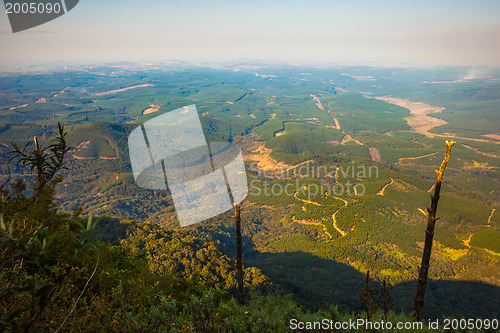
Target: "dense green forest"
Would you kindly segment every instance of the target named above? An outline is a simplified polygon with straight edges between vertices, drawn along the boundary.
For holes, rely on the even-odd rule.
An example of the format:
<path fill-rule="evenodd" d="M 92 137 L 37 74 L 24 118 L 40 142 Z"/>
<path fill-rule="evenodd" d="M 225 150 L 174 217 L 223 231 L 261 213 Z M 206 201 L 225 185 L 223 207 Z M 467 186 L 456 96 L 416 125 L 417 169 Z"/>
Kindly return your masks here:
<path fill-rule="evenodd" d="M 2 282 L 2 314 L 0 324 L 13 330 L 67 331 L 88 327 L 88 331 L 286 331 L 291 317 L 306 321 L 329 318 L 341 321 L 372 316 L 360 296 L 366 288 L 366 273 L 378 305 L 385 280 L 395 306 L 386 314 L 393 320 L 410 320 L 425 231 L 425 210 L 436 177 L 434 170 L 441 164 L 446 132 L 457 141 L 447 169 L 438 212 L 440 219 L 435 232 L 424 318 L 495 318 L 500 314 L 499 235 L 500 172 L 498 139 L 494 137 L 498 122 L 498 81 L 478 80 L 454 84 L 429 84 L 422 81 L 460 75 L 460 69 L 450 68 L 433 71 L 355 67 L 328 69 L 261 66 L 253 71 L 191 67 L 135 70 L 112 65 L 38 73 L 6 73 L 0 79 L 0 179 L 2 185 Z M 192 226 L 180 228 L 170 192 L 138 188 L 130 166 L 127 137 L 142 122 L 185 105 L 196 104 L 207 141 L 230 141 L 241 146 L 245 160 L 250 193 L 241 206 L 247 307 L 236 304 L 235 229 L 231 211 Z M 46 145 L 58 136 L 58 122 L 65 124 L 67 150 L 64 164 L 40 190 L 36 169 L 15 162 L 12 143 L 33 152 L 33 136 Z M 446 108 L 430 116 L 447 121 L 422 135 L 408 124 L 409 109 L 376 99 L 372 96 L 395 96 Z M 378 81 L 359 81 L 351 76 L 372 75 Z M 373 318 L 384 319 L 384 309 L 377 308 Z M 289 186 L 292 192 L 271 192 Z M 272 167 L 263 173 L 265 163 Z"/>
<path fill-rule="evenodd" d="M 316 312 L 309 312 L 288 297 L 278 296 L 271 282 L 258 268 L 247 266 L 245 270 L 245 284 L 248 296 L 246 305 L 237 305 L 232 295 L 235 285 L 234 261 L 222 253 L 217 243 L 171 230 L 167 230 L 147 222 L 122 221 L 112 218 L 80 217 L 81 210 L 76 210 L 70 214 L 57 210 L 54 198 L 55 185 L 63 180 L 57 173 L 63 168 L 67 148 L 62 128 L 57 142 L 47 147 L 16 150 L 15 159 L 21 165 L 36 172 L 36 179 L 26 183 L 21 179 L 3 184 L 0 220 L 1 305 L 0 329 L 10 331 L 81 331 L 180 332 L 185 331 L 208 332 L 249 332 L 288 331 L 291 319 L 306 322 L 315 322 L 327 317 L 330 323 L 368 318 L 410 322 L 409 316 L 398 315 L 391 311 L 390 295 L 388 290 L 381 288 L 379 309 L 368 306 L 377 299 L 370 292 L 367 278 L 366 313 L 343 314 L 333 305 Z M 31 188 L 31 195 L 25 195 L 26 188 Z"/>

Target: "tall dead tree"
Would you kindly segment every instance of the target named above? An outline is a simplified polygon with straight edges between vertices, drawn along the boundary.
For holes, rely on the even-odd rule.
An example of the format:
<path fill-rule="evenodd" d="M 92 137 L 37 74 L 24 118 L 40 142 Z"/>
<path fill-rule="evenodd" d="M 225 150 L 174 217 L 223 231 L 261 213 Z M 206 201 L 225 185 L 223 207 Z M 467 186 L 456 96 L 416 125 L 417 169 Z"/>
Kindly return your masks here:
<path fill-rule="evenodd" d="M 234 204 L 234 210 L 235 214 L 234 216 L 236 227 L 236 239 L 237 261 L 236 265 L 237 267 L 237 290 L 238 302 L 241 306 L 245 304 L 244 290 L 243 283 L 243 274 L 242 251 L 242 247 L 241 224 L 241 217 L 240 219 L 241 206 L 237 204 Z"/>
<path fill-rule="evenodd" d="M 414 312 L 413 314 L 414 320 L 419 321 L 421 320 L 424 303 L 425 292 L 428 274 L 430 258 L 431 254 L 434 232 L 436 222 L 439 218 L 436 215 L 442 181 L 444 172 L 450 157 L 452 147 L 455 143 L 454 141 L 446 142 L 447 150 L 446 150 L 443 161 L 438 171 L 436 169 L 437 179 L 435 186 L 434 193 L 431 197 L 431 207 L 426 207 L 426 212 L 424 212 L 427 216 L 427 228 L 425 236 L 425 244 L 420 268 L 414 307 Z"/>

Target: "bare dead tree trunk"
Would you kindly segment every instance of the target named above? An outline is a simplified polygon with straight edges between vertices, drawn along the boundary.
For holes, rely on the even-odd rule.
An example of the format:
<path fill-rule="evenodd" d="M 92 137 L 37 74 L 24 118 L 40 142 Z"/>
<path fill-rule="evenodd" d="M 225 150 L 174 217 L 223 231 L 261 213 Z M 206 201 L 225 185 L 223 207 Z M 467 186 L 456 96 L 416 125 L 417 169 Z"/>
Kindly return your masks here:
<path fill-rule="evenodd" d="M 37 168 L 37 178 L 38 184 L 37 182 L 37 187 L 41 187 L 44 181 L 44 178 L 43 171 L 41 168 Z M 34 136 L 34 140 L 36 152 L 39 153 L 40 153 L 40 147 L 39 145 L 37 136 Z"/>
<path fill-rule="evenodd" d="M 234 207 L 235 215 L 234 215 L 236 226 L 236 241 L 237 249 L 236 247 L 237 253 L 237 284 L 238 302 L 241 306 L 245 304 L 244 290 L 243 283 L 243 273 L 242 250 L 242 246 L 241 225 L 241 221 L 240 216 L 241 206 L 235 203 Z"/>
<path fill-rule="evenodd" d="M 424 303 L 425 292 L 428 274 L 431 253 L 434 233 L 435 224 L 438 219 L 436 215 L 439 198 L 443 175 L 451 153 L 451 149 L 455 142 L 453 141 L 450 142 L 446 141 L 447 150 L 445 154 L 444 159 L 438 171 L 436 169 L 437 179 L 435 186 L 434 193 L 431 197 L 431 207 L 426 207 L 427 212 L 423 212 L 427 215 L 427 228 L 425 238 L 425 244 L 420 268 L 415 299 L 413 318 L 417 321 L 421 320 Z"/>

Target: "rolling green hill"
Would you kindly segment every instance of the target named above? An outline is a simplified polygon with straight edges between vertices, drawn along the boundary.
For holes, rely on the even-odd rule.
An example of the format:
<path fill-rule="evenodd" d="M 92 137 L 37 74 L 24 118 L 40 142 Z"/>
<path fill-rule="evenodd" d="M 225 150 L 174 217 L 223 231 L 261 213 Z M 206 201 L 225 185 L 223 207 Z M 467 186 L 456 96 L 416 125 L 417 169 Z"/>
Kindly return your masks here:
<path fill-rule="evenodd" d="M 456 142 L 443 183 L 430 271 L 433 292 L 426 315 L 483 316 L 500 312 L 492 298 L 500 286 L 498 236 L 500 224 L 500 174 L 498 129 L 500 101 L 498 81 L 479 80 L 458 84 L 432 84 L 423 82 L 449 78 L 451 69 L 419 70 L 356 68 L 321 69 L 310 67 L 263 67 L 254 71 L 235 71 L 192 66 L 183 68 L 130 70 L 95 66 L 91 68 L 36 74 L 6 73 L 0 80 L 0 178 L 4 180 L 29 176 L 18 166 L 8 164 L 10 142 L 24 144 L 37 135 L 43 143 L 54 136 L 57 122 L 66 126 L 68 144 L 73 147 L 63 172 L 64 182 L 57 186 L 56 197 L 62 210 L 70 211 L 80 206 L 84 214 L 105 215 L 110 221 L 125 220 L 149 221 L 167 230 L 154 229 L 157 237 L 150 247 L 141 245 L 139 237 L 128 243 L 150 253 L 151 265 L 157 269 L 166 262 L 155 257 L 155 253 L 176 256 L 175 242 L 179 239 L 194 262 L 198 254 L 209 262 L 216 257 L 229 266 L 234 250 L 234 227 L 230 212 L 183 229 L 184 236 L 177 236 L 180 229 L 170 191 L 151 191 L 136 186 L 130 165 L 127 144 L 128 134 L 142 122 L 185 105 L 196 104 L 207 141 L 230 141 L 241 145 L 246 162 L 250 193 L 243 205 L 243 240 L 246 263 L 268 277 L 279 293 L 291 293 L 296 300 L 310 308 L 319 309 L 323 303 L 336 304 L 345 312 L 360 310 L 359 294 L 368 269 L 375 285 L 386 279 L 394 288 L 398 311 L 408 312 L 424 241 L 425 218 L 419 210 L 429 204 L 435 173 L 443 158 L 444 140 L 453 138 Z M 448 122 L 422 134 L 409 125 L 410 110 L 373 98 L 389 95 L 445 108 L 440 114 L 431 114 Z M 113 229 L 122 230 L 119 224 L 110 222 L 100 230 L 102 239 L 117 242 Z M 222 277 L 216 277 L 217 266 L 210 264 L 206 270 L 221 285 L 235 278 L 225 271 Z M 189 237 L 214 241 L 221 249 L 208 248 Z M 261 166 L 252 161 L 270 165 L 275 170 L 264 176 Z M 153 227 L 140 224 L 142 238 L 147 238 Z M 356 80 L 355 75 L 371 75 L 377 82 Z M 469 310 L 457 307 L 465 300 L 472 304 Z M 456 290 L 464 290 L 464 299 L 452 296 Z M 200 268 L 201 263 L 193 263 L 188 274 Z M 483 303 L 472 297 L 474 292 Z"/>

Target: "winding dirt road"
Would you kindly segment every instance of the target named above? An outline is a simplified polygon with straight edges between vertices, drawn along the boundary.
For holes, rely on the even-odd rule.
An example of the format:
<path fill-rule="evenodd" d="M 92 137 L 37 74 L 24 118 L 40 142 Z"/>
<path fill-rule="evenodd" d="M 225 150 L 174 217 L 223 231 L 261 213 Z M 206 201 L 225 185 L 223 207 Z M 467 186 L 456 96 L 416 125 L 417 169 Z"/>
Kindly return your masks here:
<path fill-rule="evenodd" d="M 391 178 L 391 182 L 385 185 L 377 194 L 378 195 L 384 196 L 385 195 L 384 192 L 387 187 L 392 184 L 393 184 L 394 180 L 391 176 L 390 180 Z"/>
<path fill-rule="evenodd" d="M 332 216 L 333 224 L 332 224 L 335 230 L 340 233 L 343 238 L 347 233 L 340 229 L 337 224 L 336 221 L 336 214 L 343 208 L 347 207 L 348 203 L 347 200 L 337 197 L 330 195 L 328 195 L 328 196 L 338 200 L 343 201 L 344 205 L 344 206 L 336 210 Z M 294 193 L 294 198 L 300 201 L 318 206 L 324 206 L 316 202 L 308 200 L 298 198 L 297 196 L 297 192 Z M 294 221 L 297 222 L 304 224 L 323 225 L 325 233 L 331 238 L 332 238 L 331 234 L 328 233 L 328 232 L 322 223 L 316 222 L 301 222 L 297 221 L 293 218 Z"/>
<path fill-rule="evenodd" d="M 322 227 L 325 234 L 326 234 L 331 240 L 332 236 L 327 230 L 326 227 L 323 223 L 319 222 L 311 222 L 303 220 L 296 220 L 294 215 L 292 218 L 292 221 L 298 223 L 306 225 L 314 225 Z"/>
<path fill-rule="evenodd" d="M 487 222 L 490 227 L 491 221 L 491 219 L 493 215 L 496 210 L 496 208 L 493 208 L 490 215 L 488 219 L 488 222 Z"/>
<path fill-rule="evenodd" d="M 310 95 L 313 99 L 314 100 L 316 101 L 316 105 L 320 110 L 324 110 L 324 108 L 321 102 L 317 96 L 315 95 L 310 94 Z"/>
<path fill-rule="evenodd" d="M 342 209 L 348 206 L 348 201 L 339 197 L 334 196 L 327 194 L 326 195 L 337 200 L 339 200 L 343 202 L 344 204 L 344 206 L 336 210 L 332 216 L 333 223 L 333 227 L 334 227 L 336 231 L 338 231 L 341 235 L 343 238 L 346 234 L 347 236 L 347 232 L 342 231 L 338 226 L 336 222 L 336 214 Z"/>
<path fill-rule="evenodd" d="M 337 232 L 338 231 L 341 235 L 343 238 L 347 233 L 343 231 L 337 226 L 336 219 L 336 214 L 343 208 L 347 207 L 348 203 L 346 200 L 337 197 L 331 196 L 333 198 L 340 200 L 344 202 L 344 207 L 340 207 L 332 216 L 333 224 L 333 226 Z"/>
<path fill-rule="evenodd" d="M 395 164 L 402 164 L 400 163 L 404 160 L 415 160 L 423 158 L 432 156 L 438 153 L 439 152 L 436 152 L 432 153 L 420 156 L 414 157 L 403 158 L 399 158 L 397 163 Z"/>

